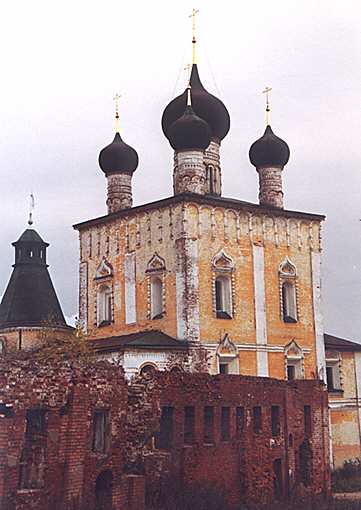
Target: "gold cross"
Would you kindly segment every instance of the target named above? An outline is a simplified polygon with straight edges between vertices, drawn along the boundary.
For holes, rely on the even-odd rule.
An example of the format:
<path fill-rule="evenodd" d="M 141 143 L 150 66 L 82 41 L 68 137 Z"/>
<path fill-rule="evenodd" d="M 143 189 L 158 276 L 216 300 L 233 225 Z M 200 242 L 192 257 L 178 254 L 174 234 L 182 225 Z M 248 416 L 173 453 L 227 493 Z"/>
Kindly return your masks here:
<path fill-rule="evenodd" d="M 119 133 L 120 131 L 119 111 L 119 101 L 121 97 L 121 95 L 117 93 L 116 94 L 113 99 L 115 102 L 115 127 L 116 133 Z"/>
<path fill-rule="evenodd" d="M 192 12 L 189 16 L 189 18 L 192 18 L 192 40 L 193 54 L 192 63 L 195 64 L 196 64 L 196 21 L 195 23 L 196 14 L 199 13 L 199 9 L 192 8 Z"/>
<path fill-rule="evenodd" d="M 263 92 L 262 90 L 262 93 L 266 94 L 266 125 L 269 125 L 270 123 L 270 107 L 269 94 L 272 90 L 272 88 L 267 86 Z"/>

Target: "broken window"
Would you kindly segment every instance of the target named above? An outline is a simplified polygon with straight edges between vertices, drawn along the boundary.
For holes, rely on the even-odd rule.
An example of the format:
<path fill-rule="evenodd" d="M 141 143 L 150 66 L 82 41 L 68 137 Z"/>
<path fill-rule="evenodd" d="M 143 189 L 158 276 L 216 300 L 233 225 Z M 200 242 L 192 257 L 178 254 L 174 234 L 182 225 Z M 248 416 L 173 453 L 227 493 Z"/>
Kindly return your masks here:
<path fill-rule="evenodd" d="M 236 435 L 237 439 L 240 439 L 241 438 L 244 427 L 245 415 L 244 411 L 244 407 L 237 407 L 236 410 Z"/>
<path fill-rule="evenodd" d="M 230 408 L 228 407 L 222 407 L 221 410 L 221 437 L 222 441 L 228 441 L 230 438 Z"/>
<path fill-rule="evenodd" d="M 253 431 L 256 433 L 260 433 L 262 430 L 262 411 L 261 406 L 257 406 L 253 407 Z"/>
<path fill-rule="evenodd" d="M 312 433 L 312 425 L 311 410 L 311 406 L 307 405 L 305 405 L 304 408 L 304 432 L 306 437 L 310 437 Z"/>
<path fill-rule="evenodd" d="M 341 388 L 340 367 L 339 361 L 330 361 L 326 360 L 326 366 L 327 386 L 329 391 L 339 391 L 343 388 Z"/>
<path fill-rule="evenodd" d="M 184 443 L 187 444 L 193 444 L 195 440 L 195 408 L 192 406 L 188 406 L 184 408 Z"/>
<path fill-rule="evenodd" d="M 93 416 L 93 427 L 92 450 L 95 452 L 101 453 L 105 453 L 108 449 L 109 437 L 109 410 L 95 410 Z"/>
<path fill-rule="evenodd" d="M 156 448 L 161 449 L 171 449 L 173 442 L 173 420 L 174 408 L 169 406 L 163 406 L 162 409 L 160 421 L 160 427 L 159 431 L 156 435 L 155 442 Z"/>
<path fill-rule="evenodd" d="M 43 487 L 44 483 L 45 462 L 46 442 L 46 415 L 45 410 L 39 409 L 29 409 L 26 414 L 26 419 L 25 440 L 24 447 L 21 453 L 20 459 L 19 486 L 20 489 L 33 489 Z"/>
<path fill-rule="evenodd" d="M 204 430 L 203 439 L 205 444 L 213 444 L 214 442 L 214 408 L 211 406 L 205 406 L 204 409 Z"/>
<path fill-rule="evenodd" d="M 280 435 L 280 411 L 279 406 L 271 406 L 271 419 L 272 437 L 276 437 Z"/>

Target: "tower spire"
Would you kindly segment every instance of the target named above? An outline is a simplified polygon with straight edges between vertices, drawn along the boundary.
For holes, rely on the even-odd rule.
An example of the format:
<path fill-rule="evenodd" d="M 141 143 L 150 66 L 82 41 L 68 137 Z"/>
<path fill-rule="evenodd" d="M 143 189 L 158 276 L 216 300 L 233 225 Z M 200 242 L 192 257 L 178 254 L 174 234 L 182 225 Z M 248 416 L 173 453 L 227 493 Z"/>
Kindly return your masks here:
<path fill-rule="evenodd" d="M 33 193 L 30 194 L 29 210 L 28 225 L 31 227 L 33 224 L 33 211 L 35 206 L 35 202 Z"/>
<path fill-rule="evenodd" d="M 115 131 L 116 133 L 120 133 L 120 129 L 119 110 L 119 100 L 121 96 L 117 92 L 116 94 L 113 99 L 114 99 L 115 103 Z"/>
<path fill-rule="evenodd" d="M 269 94 L 272 90 L 272 88 L 267 86 L 262 92 L 264 94 L 266 94 L 266 126 L 270 125 L 270 112 L 271 110 L 270 105 Z"/>
<path fill-rule="evenodd" d="M 189 18 L 192 18 L 192 64 L 197 64 L 196 49 L 196 25 L 195 18 L 197 13 L 199 13 L 199 9 L 192 8 L 192 12 L 189 16 Z"/>

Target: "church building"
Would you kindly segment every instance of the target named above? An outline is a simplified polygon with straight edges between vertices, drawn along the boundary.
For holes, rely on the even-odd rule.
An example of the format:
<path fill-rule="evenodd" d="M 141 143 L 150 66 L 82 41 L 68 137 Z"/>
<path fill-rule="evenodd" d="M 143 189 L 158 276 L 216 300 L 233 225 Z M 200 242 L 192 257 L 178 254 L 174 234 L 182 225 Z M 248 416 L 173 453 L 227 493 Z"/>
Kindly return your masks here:
<path fill-rule="evenodd" d="M 222 172 L 221 145 L 230 128 L 230 116 L 223 102 L 203 86 L 195 57 L 188 87 L 167 105 L 162 115 L 162 130 L 174 153 L 173 178 L 173 196 L 154 202 L 132 207 L 132 176 L 138 166 L 138 153 L 123 141 L 117 126 L 113 141 L 100 152 L 99 164 L 107 180 L 107 215 L 76 224 L 80 239 L 80 318 L 84 328 L 98 350 L 106 358 L 120 358 L 128 376 L 151 368 L 197 370 L 200 349 L 206 352 L 209 372 L 265 376 L 285 379 L 326 378 L 321 295 L 321 226 L 324 216 L 285 209 L 282 174 L 291 154 L 287 143 L 275 135 L 268 121 L 262 136 L 250 146 L 249 157 L 259 178 L 259 204 L 222 196 Z"/>

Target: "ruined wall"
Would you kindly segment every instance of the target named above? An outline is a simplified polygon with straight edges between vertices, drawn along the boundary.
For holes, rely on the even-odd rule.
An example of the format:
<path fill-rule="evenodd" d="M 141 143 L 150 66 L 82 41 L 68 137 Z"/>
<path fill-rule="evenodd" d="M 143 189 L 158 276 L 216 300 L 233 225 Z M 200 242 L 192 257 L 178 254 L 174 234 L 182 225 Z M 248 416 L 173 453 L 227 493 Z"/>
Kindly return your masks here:
<path fill-rule="evenodd" d="M 160 421 L 164 409 L 172 409 L 172 428 L 171 433 L 164 428 L 162 440 L 162 424 L 159 433 L 152 442 L 149 436 L 141 434 L 143 440 L 140 444 L 137 434 L 133 434 L 131 453 L 133 460 L 141 449 L 148 489 L 152 493 L 162 478 L 168 473 L 175 482 L 181 480 L 184 485 L 204 482 L 224 490 L 229 504 L 236 506 L 242 501 L 268 501 L 288 498 L 303 485 L 304 491 L 316 494 L 329 492 L 328 414 L 327 405 L 327 393 L 320 383 L 312 381 L 302 381 L 291 383 L 269 379 L 221 375 L 217 376 L 161 373 L 155 375 L 151 381 L 138 377 L 134 388 L 139 397 L 133 396 L 137 411 L 136 415 L 143 424 L 151 418 L 147 415 L 153 405 L 153 413 Z M 213 431 L 211 440 L 205 438 L 205 406 L 213 409 Z M 261 426 L 256 432 L 253 412 L 255 407 L 261 408 Z M 193 417 L 191 429 L 186 424 L 186 408 L 192 408 Z M 272 406 L 278 408 L 278 425 L 272 424 Z M 228 414 L 228 425 L 222 424 L 222 413 Z M 280 466 L 278 487 L 276 481 L 277 462 Z M 310 407 L 309 423 L 305 411 L 305 405 Z"/>
<path fill-rule="evenodd" d="M 30 359 L 13 360 L 8 357 L 0 362 L 0 457 L 0 506 L 8 510 L 37 509 L 81 509 L 94 507 L 96 496 L 96 480 L 101 473 L 112 472 L 112 499 L 117 508 L 125 508 L 126 481 L 121 478 L 126 438 L 125 431 L 125 412 L 127 404 L 127 389 L 120 369 L 103 362 L 84 367 L 63 363 L 40 364 Z M 112 448 L 102 452 L 92 450 L 94 412 L 98 409 L 106 409 L 110 412 L 111 422 L 108 433 Z M 29 426 L 29 413 L 36 414 L 32 430 Z M 42 417 L 40 421 L 36 416 L 40 412 Z"/>
<path fill-rule="evenodd" d="M 20 353 L 16 359 L 8 355 L 0 361 L 0 505 L 7 510 L 84 510 L 100 504 L 111 505 L 118 510 L 143 510 L 146 493 L 148 498 L 158 489 L 164 476 L 187 485 L 206 482 L 226 491 L 228 503 L 237 507 L 241 501 L 284 500 L 302 485 L 311 494 L 329 494 L 327 393 L 322 385 L 315 381 L 300 381 L 292 383 L 265 378 L 161 372 L 136 377 L 127 386 L 121 369 L 104 362 L 86 365 L 76 362 L 48 360 L 41 363 Z M 212 408 L 212 427 L 205 415 L 205 407 Z M 254 410 L 259 409 L 258 419 Z"/>

